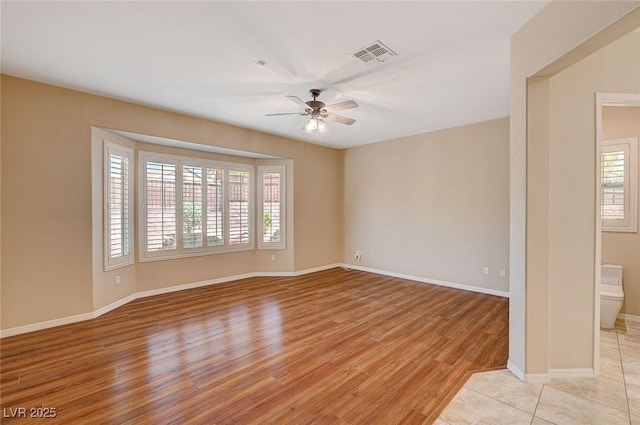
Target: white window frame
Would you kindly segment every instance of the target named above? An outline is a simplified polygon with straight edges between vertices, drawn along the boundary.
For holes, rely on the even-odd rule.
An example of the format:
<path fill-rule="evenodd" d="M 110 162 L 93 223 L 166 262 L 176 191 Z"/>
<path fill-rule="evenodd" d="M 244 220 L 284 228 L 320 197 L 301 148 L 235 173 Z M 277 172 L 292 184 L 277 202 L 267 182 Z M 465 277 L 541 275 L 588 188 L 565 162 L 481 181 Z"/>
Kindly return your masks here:
<path fill-rule="evenodd" d="M 134 243 L 134 174 L 134 150 L 130 148 L 105 140 L 104 139 L 103 172 L 103 215 L 104 245 L 103 249 L 104 257 L 104 270 L 106 271 L 130 265 L 134 263 L 134 254 L 135 250 Z M 111 155 L 119 156 L 128 159 L 129 169 L 126 177 L 129 190 L 127 196 L 128 206 L 126 211 L 129 225 L 122 235 L 123 239 L 127 238 L 129 242 L 129 249 L 127 254 L 114 257 L 111 256 L 111 211 L 110 206 L 111 172 Z"/>
<path fill-rule="evenodd" d="M 139 239 L 139 261 L 142 262 L 181 258 L 214 254 L 253 250 L 255 246 L 254 227 L 254 217 L 255 213 L 254 204 L 254 166 L 248 164 L 206 160 L 190 157 L 140 151 L 138 155 L 139 179 L 138 185 L 139 195 L 138 203 L 139 211 L 138 219 Z M 224 173 L 223 201 L 224 205 L 223 234 L 224 244 L 215 246 L 207 246 L 206 239 L 206 195 L 203 196 L 203 247 L 184 248 L 183 244 L 183 166 L 197 166 L 203 169 L 210 168 L 223 169 Z M 162 251 L 148 251 L 146 238 L 147 230 L 147 205 L 146 163 L 151 161 L 175 164 L 176 168 L 176 248 Z M 229 171 L 240 171 L 249 173 L 248 213 L 248 242 L 231 244 L 229 240 L 229 192 L 230 182 Z M 203 176 L 203 192 L 206 192 L 206 181 Z"/>
<path fill-rule="evenodd" d="M 254 166 L 237 163 L 221 163 L 225 165 L 224 185 L 225 187 L 223 196 L 225 204 L 225 215 L 224 231 L 225 239 L 224 244 L 225 248 L 225 252 L 230 252 L 247 250 L 251 250 L 255 249 L 255 227 L 254 223 L 255 211 L 254 203 L 255 193 L 255 181 Z M 229 226 L 230 220 L 230 203 L 229 196 L 231 180 L 229 177 L 231 171 L 249 172 L 248 181 L 249 185 L 248 192 L 248 237 L 249 241 L 246 243 L 237 243 L 231 244 L 229 240 L 230 236 L 230 230 Z"/>
<path fill-rule="evenodd" d="M 257 240 L 258 238 L 258 249 L 263 249 L 282 250 L 286 249 L 286 196 L 286 167 L 283 165 L 258 165 L 258 181 L 257 186 L 258 194 L 257 198 L 258 206 L 258 211 L 257 215 L 258 219 Z M 264 229 L 263 211 L 264 205 L 263 197 L 264 183 L 264 173 L 280 173 L 280 210 L 279 214 L 280 220 L 280 241 L 276 242 L 267 242 L 263 241 Z"/>
<path fill-rule="evenodd" d="M 602 141 L 602 148 L 601 153 L 616 151 L 625 151 L 625 181 L 624 185 L 625 191 L 625 202 L 624 207 L 625 215 L 625 219 L 601 219 L 601 230 L 611 232 L 637 232 L 637 212 L 638 200 L 637 196 L 638 186 L 638 137 L 631 137 L 629 138 L 609 140 Z M 601 186 L 603 184 L 601 175 Z"/>
<path fill-rule="evenodd" d="M 138 154 L 138 161 L 139 177 L 138 186 L 139 188 L 138 207 L 139 251 L 139 262 L 150 261 L 157 259 L 179 258 L 178 243 L 178 234 L 182 224 L 181 214 L 178 208 L 180 201 L 178 194 L 179 181 L 177 176 L 182 172 L 178 159 L 168 155 L 140 151 Z M 174 165 L 176 176 L 176 241 L 176 249 L 170 249 L 159 251 L 147 251 L 147 206 L 146 202 L 147 198 L 147 162 L 159 162 Z"/>

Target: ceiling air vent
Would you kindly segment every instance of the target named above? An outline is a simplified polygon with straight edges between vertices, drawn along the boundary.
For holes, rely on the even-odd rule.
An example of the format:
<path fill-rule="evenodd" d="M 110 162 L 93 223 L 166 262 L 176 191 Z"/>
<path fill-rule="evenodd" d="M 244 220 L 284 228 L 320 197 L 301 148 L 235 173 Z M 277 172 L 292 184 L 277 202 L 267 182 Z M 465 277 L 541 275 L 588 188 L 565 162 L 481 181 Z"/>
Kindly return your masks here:
<path fill-rule="evenodd" d="M 397 55 L 395 52 L 378 40 L 367 46 L 360 49 L 353 53 L 353 56 L 358 59 L 365 63 L 371 63 L 372 61 L 383 62 L 393 56 Z"/>

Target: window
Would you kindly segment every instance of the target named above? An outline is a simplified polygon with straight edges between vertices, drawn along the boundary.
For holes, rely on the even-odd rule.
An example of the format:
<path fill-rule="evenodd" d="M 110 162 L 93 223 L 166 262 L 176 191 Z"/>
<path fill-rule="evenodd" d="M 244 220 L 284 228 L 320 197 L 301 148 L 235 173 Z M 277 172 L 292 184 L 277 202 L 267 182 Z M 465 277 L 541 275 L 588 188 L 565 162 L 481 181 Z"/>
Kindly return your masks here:
<path fill-rule="evenodd" d="M 637 186 L 638 182 L 637 171 L 637 138 L 602 141 L 601 164 L 601 215 L 603 231 L 626 231 L 633 232 L 637 231 Z"/>
<path fill-rule="evenodd" d="M 202 226 L 204 221 L 203 212 L 203 194 L 202 190 L 203 168 L 198 166 L 188 165 L 182 166 L 182 207 L 183 215 L 182 232 L 183 230 L 182 245 L 183 248 L 199 248 L 203 246 L 203 238 L 204 234 Z"/>
<path fill-rule="evenodd" d="M 259 239 L 258 248 L 285 249 L 284 228 L 285 206 L 284 202 L 285 184 L 285 170 L 284 166 L 258 166 L 258 194 L 260 226 L 258 233 Z"/>
<path fill-rule="evenodd" d="M 252 226 L 253 167 L 248 165 L 202 160 L 144 152 L 140 152 L 141 186 L 141 224 L 140 229 L 141 261 L 165 258 L 174 258 L 238 250 L 253 249 Z"/>
<path fill-rule="evenodd" d="M 206 223 L 207 229 L 207 246 L 219 246 L 224 244 L 224 220 L 225 210 L 223 200 L 223 196 L 224 168 L 214 169 L 208 168 L 206 173 L 207 177 L 207 198 L 206 203 L 207 219 Z"/>
<path fill-rule="evenodd" d="M 245 170 L 233 169 L 228 169 L 229 189 L 228 201 L 229 211 L 229 245 L 238 245 L 247 244 L 250 240 L 250 218 L 251 214 L 250 209 L 250 182 L 251 176 L 249 172 Z"/>
<path fill-rule="evenodd" d="M 104 250 L 105 264 L 105 271 L 134 263 L 133 262 L 133 150 L 128 148 L 105 141 L 104 146 L 104 200 L 105 204 L 104 213 L 104 236 L 105 246 Z"/>
<path fill-rule="evenodd" d="M 145 176 L 144 180 L 145 188 L 145 221 L 146 233 L 145 238 L 147 251 L 152 252 L 170 251 L 176 249 L 177 207 L 176 173 L 177 163 L 165 161 L 147 161 L 144 165 Z"/>

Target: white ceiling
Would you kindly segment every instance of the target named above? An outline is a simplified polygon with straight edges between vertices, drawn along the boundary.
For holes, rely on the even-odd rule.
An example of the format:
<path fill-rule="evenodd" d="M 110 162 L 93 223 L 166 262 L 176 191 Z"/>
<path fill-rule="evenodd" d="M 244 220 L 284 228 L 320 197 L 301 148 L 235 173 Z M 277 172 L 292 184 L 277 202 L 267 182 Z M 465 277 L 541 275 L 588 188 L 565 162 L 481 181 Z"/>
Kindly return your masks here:
<path fill-rule="evenodd" d="M 509 115 L 509 37 L 545 5 L 547 1 L 520 1 L 336 2 L 332 1 L 260 2 L 2 2 L 2 73 L 143 104 L 329 146 L 345 148 Z M 328 104 L 354 99 L 361 107 L 338 112 L 358 121 L 350 127 L 329 120 L 327 133 L 307 135 L 300 130 L 305 118 L 297 115 L 266 117 L 265 113 L 296 112 L 300 108 L 284 96 L 293 95 L 309 101 L 308 89 L 325 89 L 319 99 Z M 379 39 L 398 54 L 384 63 L 364 64 L 353 57 L 352 52 Z M 255 64 L 261 60 L 267 63 L 262 67 Z"/>

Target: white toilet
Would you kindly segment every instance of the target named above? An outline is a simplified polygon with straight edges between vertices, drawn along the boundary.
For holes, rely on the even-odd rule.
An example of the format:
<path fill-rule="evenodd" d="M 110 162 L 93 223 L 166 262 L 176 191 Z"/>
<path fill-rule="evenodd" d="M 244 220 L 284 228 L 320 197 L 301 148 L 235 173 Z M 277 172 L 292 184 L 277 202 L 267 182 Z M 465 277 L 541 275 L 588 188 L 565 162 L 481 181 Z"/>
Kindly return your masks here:
<path fill-rule="evenodd" d="M 622 283 L 623 267 L 620 265 L 602 264 L 601 269 L 600 300 L 600 326 L 604 329 L 611 329 L 615 327 L 615 322 L 618 314 L 622 306 L 624 295 Z"/>

